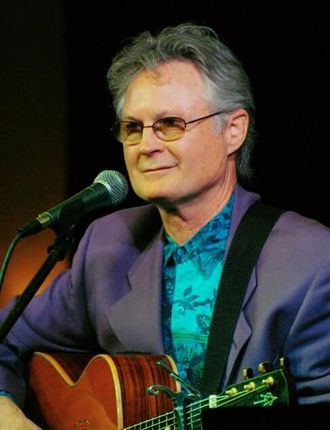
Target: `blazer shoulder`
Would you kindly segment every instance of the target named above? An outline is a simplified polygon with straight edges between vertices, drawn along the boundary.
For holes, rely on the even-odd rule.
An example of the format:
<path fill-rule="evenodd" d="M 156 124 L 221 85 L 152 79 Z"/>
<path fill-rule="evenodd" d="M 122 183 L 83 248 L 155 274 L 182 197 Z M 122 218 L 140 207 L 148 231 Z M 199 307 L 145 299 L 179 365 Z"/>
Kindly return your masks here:
<path fill-rule="evenodd" d="M 330 235 L 330 228 L 313 218 L 309 218 L 294 211 L 286 210 L 280 217 L 276 226 L 277 228 L 285 231 L 289 230 L 296 233 L 296 234 L 303 235 L 307 237 L 315 236 L 316 237 L 321 237 L 329 241 Z"/>
<path fill-rule="evenodd" d="M 309 218 L 293 211 L 284 211 L 281 215 L 272 230 L 268 244 L 274 249 L 278 248 L 282 254 L 288 253 L 288 259 L 290 252 L 294 253 L 297 257 L 302 256 L 311 265 L 313 261 L 322 261 L 330 256 L 330 229 L 326 226 L 315 219 Z"/>
<path fill-rule="evenodd" d="M 107 240 L 125 242 L 133 242 L 143 247 L 146 244 L 159 232 L 162 226 L 161 218 L 157 209 L 154 205 L 149 204 L 143 205 L 119 210 L 95 220 L 89 227 L 86 233 L 90 236 L 90 234 L 103 237 L 103 240 Z"/>

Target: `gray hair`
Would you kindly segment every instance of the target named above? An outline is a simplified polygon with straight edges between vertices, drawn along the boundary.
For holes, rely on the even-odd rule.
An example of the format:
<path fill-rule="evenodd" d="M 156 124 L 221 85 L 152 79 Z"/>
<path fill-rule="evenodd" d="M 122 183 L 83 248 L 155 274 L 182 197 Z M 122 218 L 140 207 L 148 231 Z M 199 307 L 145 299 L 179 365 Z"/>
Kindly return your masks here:
<path fill-rule="evenodd" d="M 251 165 L 251 154 L 254 146 L 255 126 L 255 107 L 254 100 L 249 79 L 237 57 L 219 38 L 215 31 L 209 27 L 190 23 L 185 23 L 172 27 L 166 27 L 156 35 L 152 35 L 150 31 L 146 31 L 131 39 L 123 49 L 115 55 L 107 75 L 109 88 L 113 98 L 113 107 L 119 119 L 124 105 L 126 90 L 134 78 L 144 69 L 154 69 L 161 63 L 173 59 L 187 60 L 193 63 L 199 70 L 207 88 L 207 95 L 210 105 L 216 110 L 232 111 L 239 108 L 245 109 L 250 117 L 248 133 L 244 143 L 237 153 L 237 172 L 239 179 L 249 179 L 252 172 Z"/>

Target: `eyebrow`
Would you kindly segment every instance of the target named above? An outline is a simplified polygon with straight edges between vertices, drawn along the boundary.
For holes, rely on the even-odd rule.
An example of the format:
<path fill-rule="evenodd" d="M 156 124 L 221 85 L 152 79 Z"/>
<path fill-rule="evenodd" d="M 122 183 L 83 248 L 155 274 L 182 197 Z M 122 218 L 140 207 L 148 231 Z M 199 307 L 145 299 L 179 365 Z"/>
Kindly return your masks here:
<path fill-rule="evenodd" d="M 151 121 L 154 122 L 160 119 L 164 118 L 173 117 L 178 118 L 182 118 L 182 115 L 180 115 L 171 113 L 170 114 L 168 110 L 164 110 L 164 111 L 158 113 L 153 117 L 156 118 Z M 128 122 L 133 122 L 142 123 L 143 125 L 143 121 L 133 116 L 129 116 L 124 119 L 123 119 L 119 121 Z"/>

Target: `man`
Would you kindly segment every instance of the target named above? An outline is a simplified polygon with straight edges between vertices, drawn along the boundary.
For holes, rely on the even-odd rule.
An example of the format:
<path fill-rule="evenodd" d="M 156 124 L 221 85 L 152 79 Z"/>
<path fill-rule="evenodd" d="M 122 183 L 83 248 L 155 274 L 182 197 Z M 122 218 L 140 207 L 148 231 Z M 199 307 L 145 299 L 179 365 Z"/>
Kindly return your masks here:
<path fill-rule="evenodd" d="M 10 429 L 34 429 L 17 407 L 24 405 L 24 386 L 22 364 L 36 350 L 75 352 L 84 351 L 167 353 L 174 357 L 182 378 L 198 388 L 202 378 L 212 311 L 229 245 L 243 215 L 260 196 L 246 191 L 238 182 L 250 176 L 250 158 L 254 129 L 254 104 L 248 79 L 240 63 L 210 28 L 187 23 L 165 29 L 156 36 L 146 32 L 136 38 L 114 58 L 108 77 L 118 121 L 112 130 L 122 145 L 130 181 L 135 193 L 150 204 L 114 213 L 95 221 L 87 230 L 76 253 L 71 270 L 63 274 L 40 296 L 34 299 L 0 347 L 0 387 L 3 396 L 0 400 L 0 429 L 12 422 Z M 243 368 L 257 366 L 260 361 L 269 360 L 276 365 L 282 356 L 288 357 L 297 391 L 297 399 L 300 404 L 330 403 L 330 338 L 328 334 L 330 319 L 330 231 L 319 223 L 292 212 L 284 212 L 276 223 L 261 253 L 248 284 L 229 354 L 224 378 L 218 390 L 239 380 Z"/>

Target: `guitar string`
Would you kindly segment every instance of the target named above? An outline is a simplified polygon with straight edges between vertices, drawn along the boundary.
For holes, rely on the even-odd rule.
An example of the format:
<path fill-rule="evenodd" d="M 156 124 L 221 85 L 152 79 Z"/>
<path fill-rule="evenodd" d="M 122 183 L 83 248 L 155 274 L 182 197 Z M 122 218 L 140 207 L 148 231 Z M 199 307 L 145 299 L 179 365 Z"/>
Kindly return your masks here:
<path fill-rule="evenodd" d="M 266 385 L 263 385 L 254 389 L 251 391 L 240 392 L 233 397 L 220 395 L 216 395 L 215 400 L 216 400 L 216 404 L 215 408 L 221 407 L 225 407 L 233 403 L 237 402 L 250 394 L 253 395 L 263 391 L 268 388 Z M 191 425 L 201 422 L 200 418 L 202 410 L 209 406 L 209 397 L 205 399 L 187 406 L 187 412 L 186 410 L 187 418 L 187 423 Z"/>
<path fill-rule="evenodd" d="M 174 411 L 170 411 L 162 415 L 147 420 L 139 424 L 127 427 L 123 430 L 136 429 L 155 429 L 154 425 L 158 424 L 158 426 L 165 424 L 165 427 L 157 427 L 160 429 L 171 429 L 171 425 L 174 424 L 174 429 L 178 428 Z M 264 391 L 269 388 L 267 385 L 262 385 L 250 391 L 248 390 L 238 393 L 233 396 L 227 395 L 215 395 L 215 408 L 224 407 L 236 402 L 249 395 L 254 395 L 257 393 Z M 210 402 L 210 396 L 189 405 L 188 404 L 186 412 L 188 425 L 193 425 L 201 422 L 200 418 L 202 410 L 208 407 Z M 156 423 L 157 419 L 158 423 Z M 145 427 L 141 426 L 145 425 Z"/>
<path fill-rule="evenodd" d="M 175 427 L 176 423 L 174 411 L 171 411 L 156 417 L 151 418 L 138 424 L 133 425 L 125 428 L 124 430 L 132 430 L 137 429 L 135 430 L 150 429 L 155 429 L 155 425 L 165 425 L 165 427 L 157 427 L 161 430 L 161 429 L 165 429 L 173 424 L 174 424 L 174 429 L 178 427 Z"/>
<path fill-rule="evenodd" d="M 147 420 L 138 424 L 131 426 L 127 427 L 123 430 L 135 430 L 160 429 L 167 429 L 168 426 L 170 430 L 173 423 L 175 430 L 177 427 L 177 423 L 175 417 L 174 411 L 171 411 L 164 414 Z M 194 425 L 200 423 L 200 419 L 201 411 L 207 407 L 209 403 L 209 397 L 202 400 L 191 404 L 187 406 L 187 421 L 188 425 Z M 216 397 L 216 407 L 219 407 L 220 405 L 229 404 L 245 396 L 248 393 L 240 393 L 233 398 L 228 396 L 218 395 Z M 227 399 L 227 402 L 222 402 Z M 159 427 L 154 427 L 157 425 Z"/>

